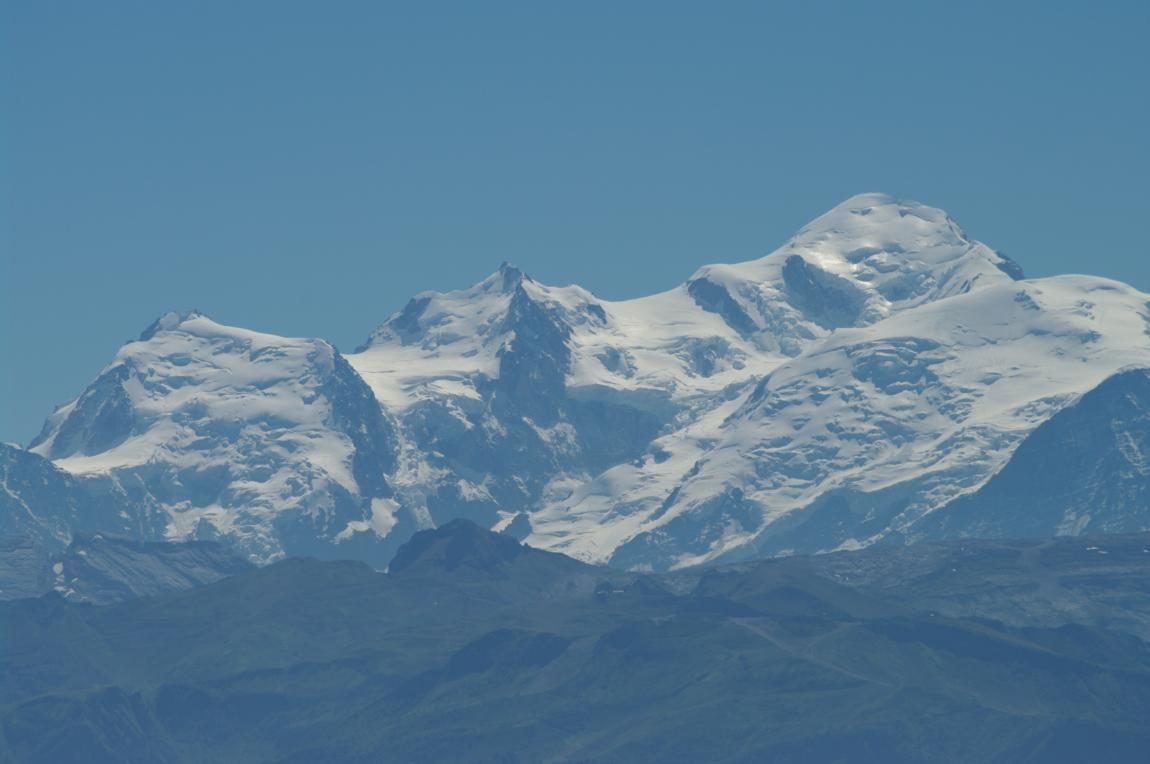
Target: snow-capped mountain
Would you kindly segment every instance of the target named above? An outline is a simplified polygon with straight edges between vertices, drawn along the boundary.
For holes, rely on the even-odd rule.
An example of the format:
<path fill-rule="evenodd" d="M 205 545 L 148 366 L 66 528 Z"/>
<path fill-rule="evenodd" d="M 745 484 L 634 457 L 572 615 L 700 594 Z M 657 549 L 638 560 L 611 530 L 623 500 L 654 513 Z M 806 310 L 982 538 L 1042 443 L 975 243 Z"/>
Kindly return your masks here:
<path fill-rule="evenodd" d="M 968 236 L 941 210 L 877 193 L 850 199 L 808 224 L 782 247 L 755 261 L 704 266 L 675 290 L 633 300 L 606 301 L 577 286 L 544 286 L 509 264 L 468 290 L 419 294 L 345 358 L 324 341 L 283 338 L 224 326 L 198 314 L 165 316 L 121 353 L 78 399 L 55 412 L 31 449 L 76 476 L 101 476 L 131 499 L 129 512 L 145 537 L 223 537 L 259 561 L 297 552 L 366 558 L 377 564 L 413 531 L 463 516 L 555 551 L 631 567 L 663 568 L 752 555 L 824 550 L 968 532 L 973 525 L 942 522 L 954 501 L 976 495 L 1039 427 L 1116 373 L 1150 366 L 1147 296 L 1116 282 L 1080 276 L 1026 280 L 1017 264 Z M 1061 516 L 1048 532 L 1086 528 Z M 1141 443 L 1140 436 L 1125 432 L 1115 442 Z"/>
<path fill-rule="evenodd" d="M 589 512 L 609 515 L 626 506 L 634 532 L 611 553 L 616 564 L 639 564 L 653 556 L 670 556 L 682 565 L 724 557 L 855 548 L 895 534 L 918 539 L 915 523 L 951 500 L 978 487 L 1004 466 L 1023 438 L 1067 404 L 1126 366 L 1150 366 L 1145 295 L 1110 281 L 1081 277 L 1065 277 L 997 285 L 924 305 L 864 328 L 842 329 L 768 375 L 734 407 L 696 426 L 710 438 L 702 449 L 676 432 L 656 442 L 664 452 L 685 454 L 675 478 L 663 477 L 658 491 L 648 491 L 647 471 L 667 474 L 665 465 L 619 466 L 610 477 L 626 487 L 605 507 L 595 484 L 582 489 L 549 516 L 558 523 Z"/>
<path fill-rule="evenodd" d="M 753 340 L 741 337 L 719 317 L 698 307 L 684 289 L 646 300 L 618 303 L 599 300 L 579 287 L 550 287 L 538 283 L 508 264 L 473 288 L 449 294 L 421 294 L 374 333 L 365 346 L 347 358 L 401 424 L 400 468 L 391 480 L 407 502 L 423 503 L 438 522 L 458 515 L 527 532 L 529 514 L 568 495 L 572 489 L 611 466 L 636 460 L 652 440 L 683 412 L 712 406 L 726 388 L 743 384 L 778 360 L 757 350 Z"/>
<path fill-rule="evenodd" d="M 356 554 L 384 564 L 391 550 L 373 550 L 374 543 L 402 519 L 385 475 L 394 468 L 394 434 L 390 423 L 361 379 L 332 346 L 320 340 L 284 338 L 221 325 L 196 312 L 164 315 L 119 353 L 79 398 L 55 411 L 30 449 L 74 475 L 107 475 L 126 497 L 145 538 L 227 538 L 257 561 L 268 561 L 284 554 Z"/>

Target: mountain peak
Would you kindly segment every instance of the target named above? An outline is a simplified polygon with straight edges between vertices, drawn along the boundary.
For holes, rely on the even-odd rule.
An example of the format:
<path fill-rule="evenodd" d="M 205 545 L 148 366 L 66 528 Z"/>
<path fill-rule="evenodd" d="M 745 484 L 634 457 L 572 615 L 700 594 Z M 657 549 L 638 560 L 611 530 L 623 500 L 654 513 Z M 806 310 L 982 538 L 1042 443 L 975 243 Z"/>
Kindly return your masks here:
<path fill-rule="evenodd" d="M 453 294 L 496 293 L 509 294 L 516 291 L 526 284 L 537 284 L 534 280 L 519 267 L 508 261 L 502 261 L 497 270 L 470 288 L 445 294 L 449 295 Z"/>
<path fill-rule="evenodd" d="M 844 208 L 851 209 L 860 209 L 870 207 L 875 207 L 905 203 L 912 205 L 917 205 L 921 203 L 913 200 L 902 200 L 890 194 L 875 191 L 856 194 L 839 203 L 834 209 Z"/>
<path fill-rule="evenodd" d="M 1014 261 L 968 237 L 946 211 L 914 200 L 902 199 L 881 192 L 869 192 L 850 197 L 804 226 L 783 249 L 797 251 L 806 250 L 819 265 L 843 268 L 843 261 L 850 272 L 868 275 L 867 266 L 881 275 L 899 269 L 900 263 L 909 262 L 912 267 L 950 270 L 964 261 L 976 263 L 975 270 L 997 270 L 1015 280 L 1024 278 L 1021 269 Z M 878 261 L 869 262 L 878 255 Z"/>
<path fill-rule="evenodd" d="M 148 341 L 161 332 L 173 330 L 188 321 L 199 318 L 205 318 L 212 320 L 206 314 L 196 309 L 192 309 L 184 311 L 169 311 L 163 314 L 150 324 L 140 335 L 139 341 Z"/>
<path fill-rule="evenodd" d="M 522 270 L 507 261 L 503 261 L 492 278 L 498 277 L 498 281 L 503 292 L 508 292 L 512 291 L 522 284 L 524 280 L 529 281 L 533 280 L 522 271 Z"/>
<path fill-rule="evenodd" d="M 702 309 L 718 313 L 741 334 L 773 337 L 816 336 L 819 331 L 871 325 L 901 311 L 1023 277 L 1016 263 L 966 235 L 945 211 L 911 200 L 902 200 L 888 194 L 873 192 L 852 196 L 808 223 L 781 247 L 763 257 L 746 262 L 702 266 L 688 282 L 688 291 Z M 794 342 L 779 343 L 786 353 L 798 352 Z"/>
<path fill-rule="evenodd" d="M 459 518 L 433 529 L 420 531 L 399 548 L 389 567 L 389 573 L 425 570 L 454 570 L 463 566 L 490 572 L 516 559 L 528 549 L 512 537 L 486 530 L 468 520 Z"/>
<path fill-rule="evenodd" d="M 972 244 L 945 211 L 913 200 L 903 200 L 884 193 L 871 192 L 852 196 L 816 218 L 798 232 L 792 242 L 796 246 L 814 248 L 821 244 L 831 244 L 836 251 L 849 257 L 856 252 L 849 245 L 869 250 L 897 244 L 887 250 L 896 253 L 918 252 L 929 248 Z"/>

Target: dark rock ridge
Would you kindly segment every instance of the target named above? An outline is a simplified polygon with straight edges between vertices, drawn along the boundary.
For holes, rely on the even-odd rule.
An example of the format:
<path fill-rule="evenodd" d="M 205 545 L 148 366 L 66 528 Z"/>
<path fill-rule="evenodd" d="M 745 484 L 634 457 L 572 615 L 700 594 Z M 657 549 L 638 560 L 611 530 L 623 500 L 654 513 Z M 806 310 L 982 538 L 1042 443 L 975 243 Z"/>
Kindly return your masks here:
<path fill-rule="evenodd" d="M 388 567 L 388 573 L 397 574 L 407 571 L 430 569 L 444 571 L 453 571 L 463 566 L 478 571 L 491 572 L 512 563 L 523 554 L 544 555 L 548 553 L 530 549 L 509 536 L 488 532 L 468 520 L 456 519 L 436 529 L 419 531 L 398 550 Z"/>
<path fill-rule="evenodd" d="M 252 570 L 255 565 L 218 542 L 196 541 L 174 543 L 162 542 L 142 542 L 112 537 L 104 534 L 78 535 L 64 552 L 53 560 L 53 589 L 71 600 L 103 605 L 188 589 Z"/>

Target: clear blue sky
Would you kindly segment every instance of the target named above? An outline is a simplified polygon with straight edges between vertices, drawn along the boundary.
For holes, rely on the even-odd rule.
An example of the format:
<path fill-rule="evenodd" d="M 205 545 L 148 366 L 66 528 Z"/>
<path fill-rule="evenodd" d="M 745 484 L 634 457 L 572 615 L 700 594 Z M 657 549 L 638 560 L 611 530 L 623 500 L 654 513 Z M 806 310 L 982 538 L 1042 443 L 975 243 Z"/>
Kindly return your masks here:
<path fill-rule="evenodd" d="M 544 282 L 579 282 L 606 298 L 626 297 L 671 287 L 705 262 L 750 259 L 772 249 L 806 221 L 854 192 L 878 190 L 944 207 L 973 235 L 1016 258 L 1031 275 L 1092 271 L 1150 289 L 1150 257 L 1144 232 L 1150 204 L 1150 2 L 745 3 L 601 2 L 457 3 L 39 0 L 0 3 L 0 440 L 28 442 L 53 406 L 76 395 L 126 341 L 164 310 L 197 307 L 226 322 L 283 334 L 323 336 L 349 351 L 415 291 L 465 287 L 510 259 Z"/>

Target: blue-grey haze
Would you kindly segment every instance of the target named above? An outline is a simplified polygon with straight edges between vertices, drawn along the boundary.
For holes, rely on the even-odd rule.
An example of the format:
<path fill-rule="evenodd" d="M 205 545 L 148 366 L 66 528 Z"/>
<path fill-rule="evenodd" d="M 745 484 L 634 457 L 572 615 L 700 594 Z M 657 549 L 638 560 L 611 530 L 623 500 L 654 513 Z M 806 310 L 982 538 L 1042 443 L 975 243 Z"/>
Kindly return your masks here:
<path fill-rule="evenodd" d="M 327 337 L 348 351 L 416 291 L 467 286 L 509 259 L 547 283 L 577 282 L 610 299 L 670 288 L 705 262 L 748 259 L 770 251 L 807 220 L 855 192 L 881 190 L 945 208 L 973 235 L 1010 254 L 1032 275 L 1086 271 L 1150 288 L 1150 261 L 1140 228 L 1150 204 L 1150 45 L 1150 3 L 1066 3 L 696 3 L 44 2 L 0 7 L 0 440 L 29 441 L 51 406 L 75 395 L 126 340 L 166 309 L 198 307 L 222 321 L 283 334 Z"/>

